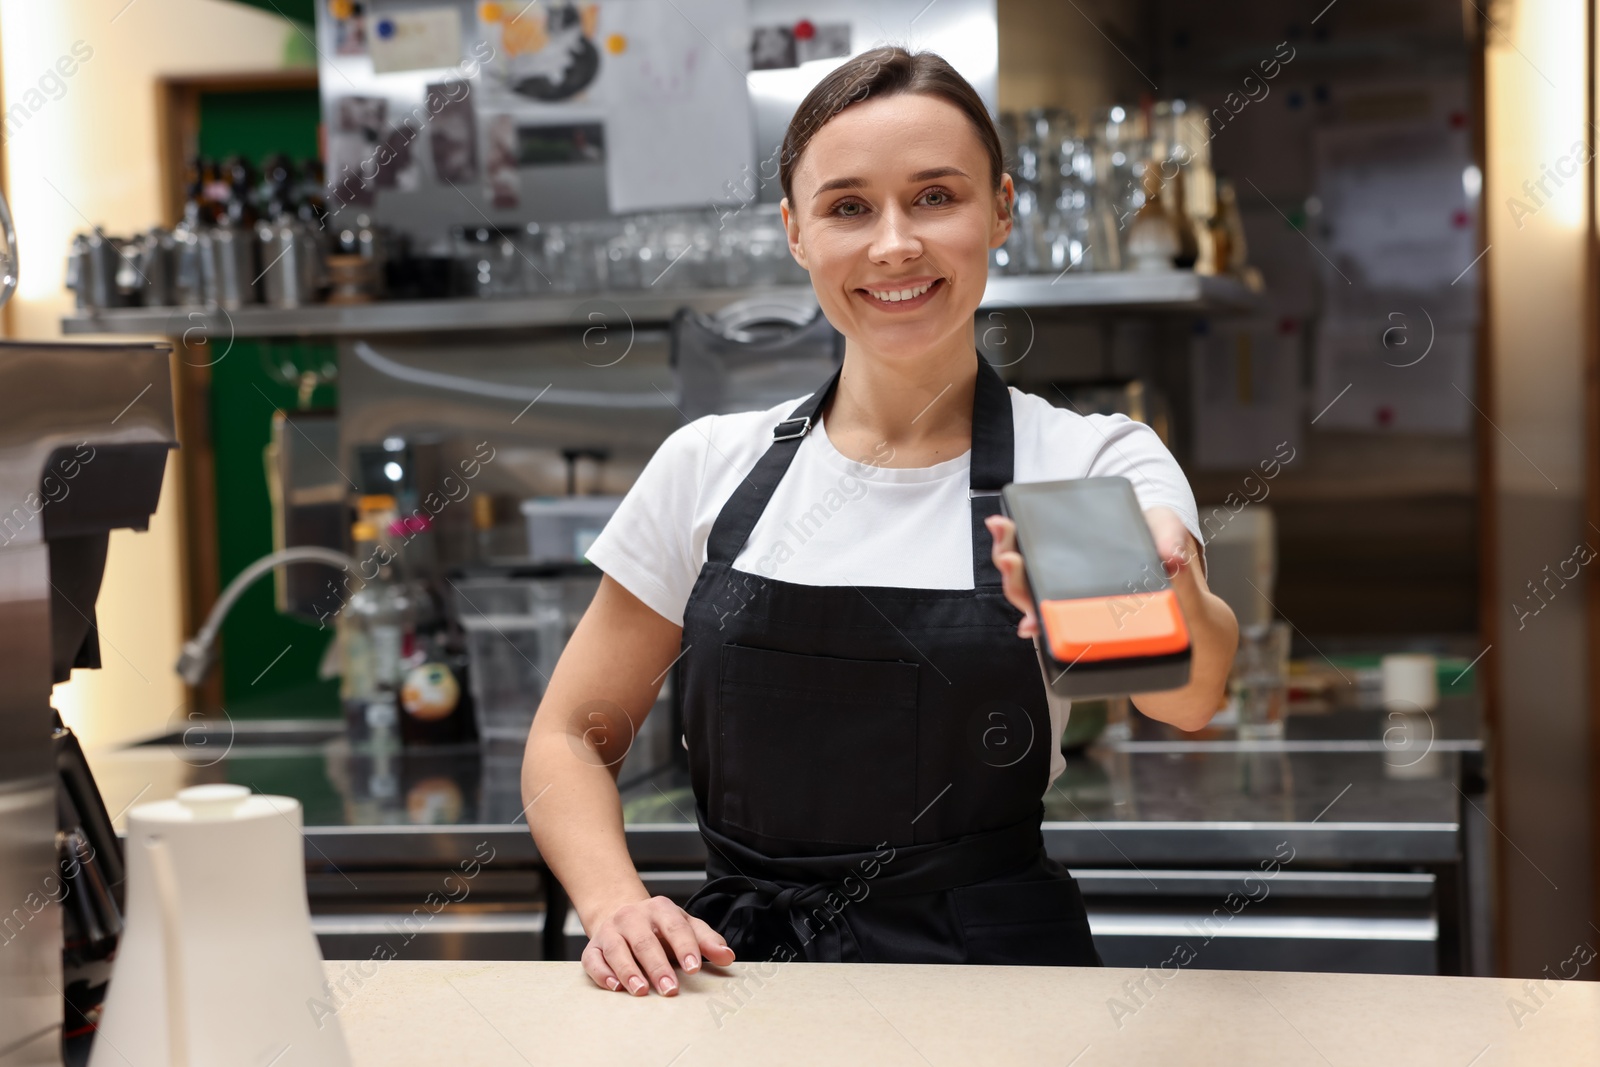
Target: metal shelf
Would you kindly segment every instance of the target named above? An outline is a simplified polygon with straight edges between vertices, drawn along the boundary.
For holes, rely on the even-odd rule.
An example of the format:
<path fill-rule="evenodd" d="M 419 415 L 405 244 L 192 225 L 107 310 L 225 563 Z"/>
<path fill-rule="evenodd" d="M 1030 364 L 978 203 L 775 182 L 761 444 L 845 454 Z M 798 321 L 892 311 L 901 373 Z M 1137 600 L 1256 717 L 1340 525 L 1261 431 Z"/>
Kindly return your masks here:
<path fill-rule="evenodd" d="M 591 324 L 590 312 L 625 315 L 632 322 L 666 322 L 681 305 L 709 314 L 741 298 L 769 298 L 790 303 L 814 299 L 809 285 L 649 292 L 625 291 L 499 299 L 460 298 L 347 305 L 320 304 L 285 311 L 257 305 L 233 310 L 197 306 L 101 309 L 62 317 L 63 332 L 70 335 L 98 334 L 184 336 L 218 339 L 239 337 L 375 335 L 443 330 L 481 330 Z M 1029 277 L 1000 276 L 989 279 L 983 306 L 1206 313 L 1235 313 L 1251 309 L 1259 298 L 1238 280 L 1174 271 L 1157 273 L 1108 272 Z"/>

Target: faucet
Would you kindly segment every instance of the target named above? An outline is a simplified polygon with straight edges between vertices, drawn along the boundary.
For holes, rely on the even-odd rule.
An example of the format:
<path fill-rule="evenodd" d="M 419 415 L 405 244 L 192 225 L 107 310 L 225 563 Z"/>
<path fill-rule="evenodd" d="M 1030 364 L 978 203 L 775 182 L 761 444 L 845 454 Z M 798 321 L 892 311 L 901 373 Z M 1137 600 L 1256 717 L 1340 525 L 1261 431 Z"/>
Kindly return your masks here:
<path fill-rule="evenodd" d="M 273 552 L 255 561 L 238 574 L 223 590 L 198 632 L 183 644 L 175 669 L 189 686 L 199 685 L 214 662 L 216 638 L 225 617 L 245 590 L 258 579 L 278 567 L 294 563 L 319 563 L 347 570 L 359 568 L 359 561 L 344 552 L 316 546 L 296 546 Z"/>

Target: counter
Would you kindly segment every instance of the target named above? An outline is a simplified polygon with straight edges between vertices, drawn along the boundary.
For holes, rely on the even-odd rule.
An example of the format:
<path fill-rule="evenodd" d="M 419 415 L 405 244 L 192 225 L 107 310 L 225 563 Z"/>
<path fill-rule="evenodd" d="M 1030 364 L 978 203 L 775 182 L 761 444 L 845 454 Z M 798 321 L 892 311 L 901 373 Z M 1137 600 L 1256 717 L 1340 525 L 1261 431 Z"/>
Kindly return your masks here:
<path fill-rule="evenodd" d="M 1204 965 L 1432 973 L 1490 973 L 1469 954 L 1487 941 L 1481 907 L 1475 933 L 1472 882 L 1484 851 L 1470 824 L 1481 819 L 1477 709 L 1462 701 L 1436 712 L 1423 750 L 1398 750 L 1382 713 L 1345 712 L 1291 718 L 1286 739 L 1276 742 L 1156 738 L 1097 745 L 1072 758 L 1045 796 L 1045 848 L 1079 878 L 1102 955 L 1112 965 L 1165 959 L 1177 939 L 1224 924 L 1227 936 L 1208 941 Z M 521 748 L 499 752 L 470 745 L 382 754 L 346 744 L 335 722 L 220 723 L 204 735 L 191 730 L 89 758 L 110 812 L 171 795 L 184 785 L 225 781 L 298 798 L 304 806 L 308 886 L 326 955 L 365 959 L 393 921 L 464 865 L 493 856 L 472 886 L 473 906 L 454 906 L 428 919 L 430 949 L 411 943 L 410 959 L 437 951 L 458 958 L 571 959 L 584 941 L 526 828 L 520 789 Z M 684 900 L 703 882 L 705 853 L 685 768 L 672 764 L 623 772 L 621 780 L 629 852 L 650 890 Z M 1251 897 L 1248 909 L 1216 912 L 1231 893 Z M 1276 862 L 1268 900 L 1261 900 L 1262 871 Z"/>
<path fill-rule="evenodd" d="M 329 981 L 350 990 L 336 1005 L 355 1067 L 389 1067 L 395 1063 L 644 1065 L 869 1064 L 874 1067 L 1021 1064 L 1104 1065 L 1394 1064 L 1475 1067 L 1514 1063 L 1600 1063 L 1600 984 L 1551 980 L 1539 986 L 1501 979 L 1194 970 L 1150 971 L 1078 968 L 776 963 L 742 963 L 681 978 L 679 995 L 636 998 L 595 988 L 576 962 L 476 963 L 394 961 L 350 973 L 348 963 L 327 963 Z"/>
<path fill-rule="evenodd" d="M 1145 739 L 1098 745 L 1068 758 L 1066 769 L 1045 795 L 1044 837 L 1051 856 L 1071 863 L 1255 862 L 1289 839 L 1298 858 L 1323 862 L 1394 860 L 1424 862 L 1454 860 L 1464 793 L 1457 783 L 1482 752 L 1473 709 L 1463 702 L 1437 712 L 1425 754 L 1400 750 L 1385 738 L 1386 718 L 1378 712 L 1347 712 L 1292 718 L 1283 741 Z M 126 748 L 88 754 L 108 809 L 117 814 L 129 804 L 168 798 L 185 785 L 227 781 L 294 796 L 304 805 L 308 860 L 357 864 L 415 859 L 419 847 L 441 862 L 464 860 L 484 840 L 509 859 L 538 860 L 522 811 L 520 776 L 522 749 L 486 750 L 474 744 L 403 750 L 389 758 L 344 741 L 339 722 L 316 720 L 240 721 L 164 734 Z M 704 864 L 686 768 L 675 763 L 620 776 L 628 841 L 637 864 Z"/>

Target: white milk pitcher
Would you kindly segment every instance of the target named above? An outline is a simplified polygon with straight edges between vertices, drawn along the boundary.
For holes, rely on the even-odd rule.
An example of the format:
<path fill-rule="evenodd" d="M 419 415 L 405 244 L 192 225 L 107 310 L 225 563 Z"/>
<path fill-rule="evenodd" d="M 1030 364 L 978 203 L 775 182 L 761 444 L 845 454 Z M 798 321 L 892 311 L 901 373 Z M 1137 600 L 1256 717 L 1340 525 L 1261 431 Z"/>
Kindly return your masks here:
<path fill-rule="evenodd" d="M 322 956 L 311 927 L 304 872 L 301 804 L 290 797 L 253 794 L 243 785 L 214 784 L 180 789 L 175 799 L 136 806 L 129 812 L 126 837 L 127 917 L 89 1067 L 287 1067 L 348 1067 L 350 1060 L 337 1017 L 313 1009 L 326 1002 Z"/>

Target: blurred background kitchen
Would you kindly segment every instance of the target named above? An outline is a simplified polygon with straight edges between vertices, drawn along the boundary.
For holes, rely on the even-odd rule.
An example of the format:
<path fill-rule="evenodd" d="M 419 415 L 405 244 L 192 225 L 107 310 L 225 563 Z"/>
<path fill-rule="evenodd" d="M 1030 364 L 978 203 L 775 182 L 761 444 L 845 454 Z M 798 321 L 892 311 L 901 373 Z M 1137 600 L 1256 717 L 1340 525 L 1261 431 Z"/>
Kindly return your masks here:
<path fill-rule="evenodd" d="M 543 682 L 599 578 L 582 553 L 657 444 L 688 418 L 773 404 L 820 383 L 842 350 L 783 243 L 774 153 L 795 105 L 833 63 L 885 40 L 939 51 L 974 83 L 1000 122 L 1019 195 L 1014 236 L 996 253 L 973 341 L 1012 384 L 1079 412 L 1120 412 L 1153 425 L 1186 469 L 1199 501 L 1212 581 L 1246 629 L 1228 706 L 1197 736 L 1158 729 L 1119 700 L 1080 703 L 1067 730 L 1068 769 L 1047 794 L 1047 844 L 1080 878 L 1107 963 L 1159 966 L 1180 939 L 1198 948 L 1194 966 L 1562 976 L 1600 941 L 1600 717 L 1592 650 L 1600 610 L 1585 567 L 1600 545 L 1600 332 L 1594 328 L 1594 4 L 1347 0 L 1307 5 L 1023 0 L 470 2 L 445 0 L 0 0 L 6 189 L 20 250 L 19 286 L 3 317 L 10 339 L 170 339 L 174 438 L 148 532 L 112 531 L 93 621 L 101 662 L 54 687 L 52 703 L 83 745 L 109 814 L 197 782 L 233 781 L 303 801 L 313 917 L 328 958 L 363 958 L 482 840 L 497 852 L 468 900 L 431 917 L 407 955 L 574 959 L 584 941 L 524 827 L 517 769 Z M 686 898 L 703 876 L 670 679 L 619 773 L 636 861 L 655 890 Z M 80 941 L 86 1004 L 117 930 L 117 887 L 108 883 Z"/>

